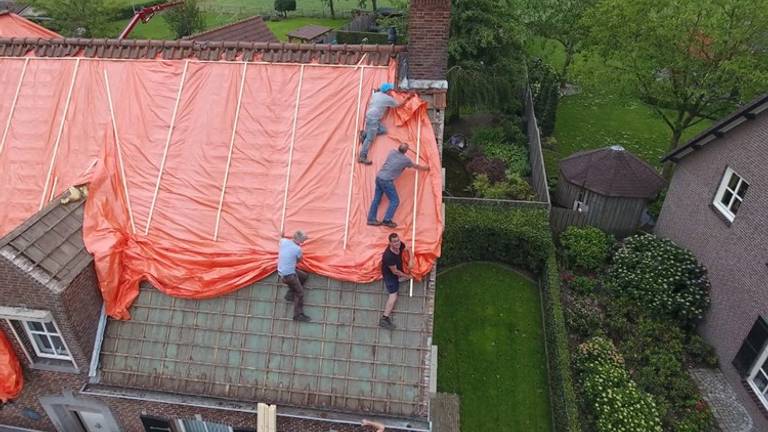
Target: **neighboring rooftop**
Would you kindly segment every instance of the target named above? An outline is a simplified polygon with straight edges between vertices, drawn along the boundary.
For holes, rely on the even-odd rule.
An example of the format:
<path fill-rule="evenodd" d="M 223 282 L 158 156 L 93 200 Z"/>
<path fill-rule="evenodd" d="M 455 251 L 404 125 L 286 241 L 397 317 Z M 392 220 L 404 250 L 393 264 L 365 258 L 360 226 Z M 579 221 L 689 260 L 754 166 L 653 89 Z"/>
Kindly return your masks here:
<path fill-rule="evenodd" d="M 257 42 L 278 42 L 277 38 L 268 27 L 261 16 L 255 16 L 240 21 L 209 30 L 184 38 L 184 39 L 200 41 L 234 41 Z"/>
<path fill-rule="evenodd" d="M 8 10 L 4 10 L 0 4 L 0 38 L 27 38 L 36 39 L 40 38 L 49 39 L 61 38 L 60 35 Z"/>
<path fill-rule="evenodd" d="M 0 240 L 0 256 L 12 262 L 23 271 L 53 291 L 60 292 L 88 265 L 92 262 L 92 257 L 84 247 L 82 235 L 83 212 L 84 200 L 62 204 L 59 199 L 55 199 L 46 207 Z"/>
<path fill-rule="evenodd" d="M 639 198 L 653 198 L 663 186 L 665 182 L 655 169 L 619 145 L 604 148 L 575 153 L 559 162 L 559 169 L 564 179 L 568 182 L 599 194 L 614 197 Z"/>
<path fill-rule="evenodd" d="M 287 33 L 288 39 L 296 39 L 304 41 L 311 41 L 333 30 L 329 27 L 314 25 L 307 25 Z"/>
<path fill-rule="evenodd" d="M 398 328 L 393 331 L 381 329 L 378 322 L 387 297 L 381 283 L 359 284 L 338 281 L 314 275 L 308 280 L 305 310 L 314 321 L 296 324 L 291 318 L 293 306 L 282 299 L 287 289 L 272 276 L 226 296 L 207 300 L 172 298 L 145 284 L 132 308 L 130 321 L 109 320 L 102 348 L 99 385 L 246 401 L 270 402 L 285 406 L 426 420 L 428 408 L 430 361 L 434 284 L 415 284 L 413 297 L 401 295 L 394 320 Z"/>
<path fill-rule="evenodd" d="M 37 38 L 0 38 L 0 57 L 23 57 L 32 54 L 38 57 L 69 57 L 82 56 L 90 58 L 149 59 L 161 58 L 168 60 L 191 58 L 207 61 L 234 61 L 239 60 L 284 63 L 309 63 L 355 65 L 362 61 L 364 65 L 386 66 L 393 57 L 406 50 L 406 46 L 378 45 L 343 45 L 215 41 L 200 42 L 189 40 L 172 41 L 154 40 L 135 40 L 87 39 L 73 38 L 50 40 L 44 40 Z"/>

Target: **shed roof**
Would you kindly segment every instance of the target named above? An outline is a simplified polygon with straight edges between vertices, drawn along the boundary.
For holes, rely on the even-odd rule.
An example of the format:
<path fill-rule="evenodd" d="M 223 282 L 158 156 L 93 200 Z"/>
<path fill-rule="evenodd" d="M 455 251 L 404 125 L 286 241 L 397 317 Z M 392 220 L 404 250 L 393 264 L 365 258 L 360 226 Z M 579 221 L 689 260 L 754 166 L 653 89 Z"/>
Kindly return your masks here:
<path fill-rule="evenodd" d="M 243 20 L 228 24 L 224 26 L 208 30 L 185 38 L 198 41 L 235 41 L 258 42 L 278 42 L 277 38 L 268 27 L 261 16 L 255 16 Z"/>
<path fill-rule="evenodd" d="M 36 280 L 53 291 L 60 292 L 88 265 L 92 262 L 92 257 L 85 248 L 82 236 L 83 208 L 84 200 L 62 204 L 59 199 L 55 199 L 35 215 L 0 240 L 0 254 Z"/>
<path fill-rule="evenodd" d="M 576 153 L 560 161 L 559 166 L 561 174 L 566 181 L 602 195 L 614 197 L 637 198 L 652 198 L 658 193 L 666 182 L 654 168 L 620 146 L 612 146 L 604 148 Z"/>
<path fill-rule="evenodd" d="M 144 283 L 132 310 L 132 321 L 109 320 L 102 349 L 99 384 L 129 388 L 243 401 L 269 402 L 287 406 L 414 419 L 424 421 L 428 410 L 432 323 L 431 312 L 434 306 L 434 287 L 432 283 L 415 285 L 413 297 L 401 296 L 395 321 L 398 328 L 392 331 L 380 329 L 377 324 L 387 296 L 381 283 L 355 284 L 312 275 L 306 284 L 305 311 L 314 320 L 309 323 L 297 323 L 291 319 L 293 306 L 282 299 L 287 289 L 273 275 L 227 296 L 204 300 L 172 298 Z"/>
<path fill-rule="evenodd" d="M 333 30 L 329 27 L 316 25 L 307 25 L 292 31 L 287 34 L 288 37 L 296 38 L 308 41 L 320 36 Z"/>

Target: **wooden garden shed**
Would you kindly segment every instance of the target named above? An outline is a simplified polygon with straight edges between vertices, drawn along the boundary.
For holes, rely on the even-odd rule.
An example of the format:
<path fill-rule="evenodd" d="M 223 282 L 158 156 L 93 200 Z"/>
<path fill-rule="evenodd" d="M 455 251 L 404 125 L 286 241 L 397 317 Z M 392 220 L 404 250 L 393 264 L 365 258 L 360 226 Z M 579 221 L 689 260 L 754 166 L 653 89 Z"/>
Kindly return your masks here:
<path fill-rule="evenodd" d="M 631 234 L 640 226 L 643 213 L 649 201 L 655 198 L 665 184 L 665 180 L 660 176 L 654 168 L 620 146 L 616 145 L 609 147 L 576 153 L 560 161 L 559 166 L 559 180 L 555 194 L 555 204 L 560 207 L 552 216 L 562 220 L 553 221 L 553 225 L 566 225 L 570 224 L 591 225 L 620 237 Z"/>

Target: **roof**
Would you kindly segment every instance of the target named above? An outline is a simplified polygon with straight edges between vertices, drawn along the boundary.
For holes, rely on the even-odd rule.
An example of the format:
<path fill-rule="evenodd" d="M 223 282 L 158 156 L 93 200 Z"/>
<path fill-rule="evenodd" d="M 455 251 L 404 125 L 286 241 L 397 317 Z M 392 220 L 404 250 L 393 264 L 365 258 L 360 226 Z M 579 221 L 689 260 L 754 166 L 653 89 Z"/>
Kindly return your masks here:
<path fill-rule="evenodd" d="M 14 13 L 7 11 L 0 11 L 0 38 L 4 38 L 17 37 L 22 38 L 27 37 L 36 39 L 41 38 L 48 39 L 61 38 L 60 35 L 20 16 Z M 1 4 L 0 9 L 2 9 Z"/>
<path fill-rule="evenodd" d="M 562 177 L 569 182 L 599 194 L 614 197 L 637 198 L 653 198 L 664 185 L 665 181 L 654 168 L 620 146 L 612 146 L 604 148 L 576 153 L 560 161 L 559 166 Z"/>
<path fill-rule="evenodd" d="M 59 293 L 88 265 L 92 262 L 92 257 L 85 248 L 82 235 L 83 212 L 84 200 L 62 204 L 59 199 L 55 199 L 35 215 L 0 240 L 0 255 L 12 262 L 20 269 L 48 288 Z"/>
<path fill-rule="evenodd" d="M 261 16 L 255 16 L 220 27 L 212 29 L 184 38 L 187 39 L 201 41 L 236 41 L 259 42 L 278 42 L 277 38 L 268 27 Z"/>
<path fill-rule="evenodd" d="M 331 31 L 332 29 L 328 27 L 316 25 L 308 25 L 299 28 L 288 33 L 287 34 L 288 37 L 296 38 L 304 40 L 313 40 L 313 39 Z"/>
<path fill-rule="evenodd" d="M 138 40 L 90 39 L 73 38 L 46 40 L 35 38 L 0 38 L 0 57 L 23 57 L 33 53 L 36 57 L 79 57 L 113 59 L 154 59 L 161 58 L 166 60 L 195 59 L 206 61 L 261 61 L 275 63 L 309 63 L 355 65 L 362 61 L 364 65 L 387 66 L 391 59 L 406 50 L 406 46 L 378 45 L 343 45 L 254 42 L 178 40 L 174 41 L 154 40 Z"/>
<path fill-rule="evenodd" d="M 704 145 L 723 137 L 726 133 L 749 120 L 755 119 L 757 115 L 768 110 L 768 93 L 765 93 L 751 101 L 717 122 L 712 126 L 699 134 L 688 142 L 662 157 L 661 161 L 664 162 L 668 161 L 677 162 L 682 158 L 702 148 Z"/>
<path fill-rule="evenodd" d="M 297 323 L 291 320 L 293 305 L 282 299 L 288 287 L 278 283 L 274 274 L 269 277 L 229 295 L 207 300 L 171 298 L 144 283 L 133 308 L 131 321 L 109 320 L 101 352 L 99 384 L 143 390 L 212 397 L 231 400 L 277 403 L 281 408 L 288 406 L 426 420 L 428 410 L 432 323 L 431 313 L 434 306 L 434 284 L 415 284 L 413 297 L 401 296 L 394 320 L 398 328 L 392 331 L 381 329 L 377 323 L 387 298 L 383 283 L 355 284 L 311 275 L 307 283 L 305 311 L 314 320 L 309 323 Z"/>

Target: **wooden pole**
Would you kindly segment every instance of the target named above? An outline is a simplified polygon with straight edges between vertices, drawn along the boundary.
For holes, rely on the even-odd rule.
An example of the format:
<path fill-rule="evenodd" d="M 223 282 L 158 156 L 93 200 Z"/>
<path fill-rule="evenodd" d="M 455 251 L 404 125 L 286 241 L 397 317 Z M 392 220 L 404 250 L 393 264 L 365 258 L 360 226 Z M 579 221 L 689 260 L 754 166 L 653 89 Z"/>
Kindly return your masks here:
<path fill-rule="evenodd" d="M 300 99 L 303 81 L 304 69 L 305 64 L 302 64 L 300 70 L 300 77 L 296 97 L 292 128 L 288 163 L 284 193 L 280 230 L 281 236 L 284 231 L 288 191 L 292 164 L 293 152 L 295 142 L 296 128 L 299 109 Z"/>

